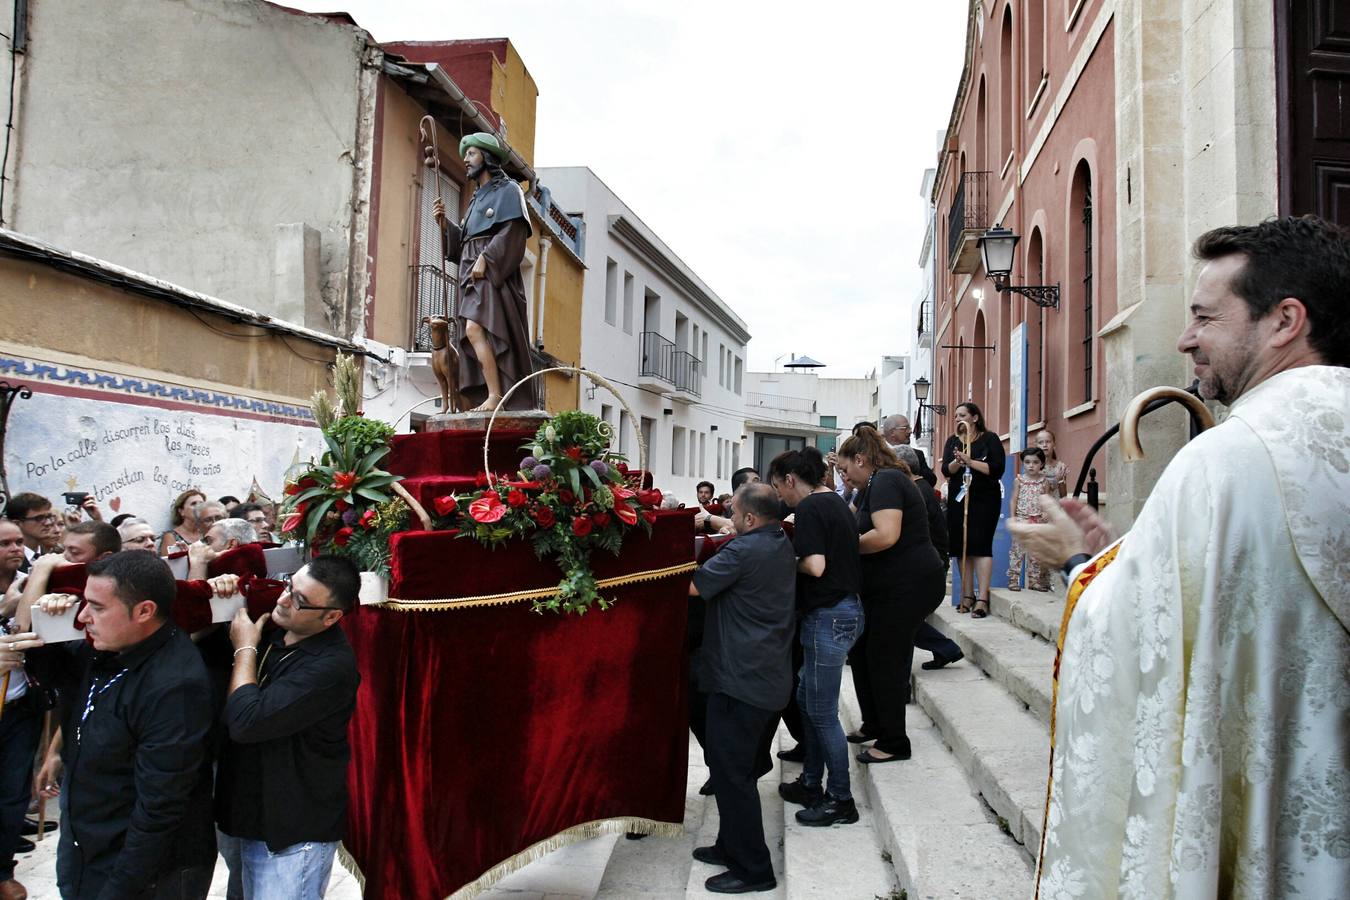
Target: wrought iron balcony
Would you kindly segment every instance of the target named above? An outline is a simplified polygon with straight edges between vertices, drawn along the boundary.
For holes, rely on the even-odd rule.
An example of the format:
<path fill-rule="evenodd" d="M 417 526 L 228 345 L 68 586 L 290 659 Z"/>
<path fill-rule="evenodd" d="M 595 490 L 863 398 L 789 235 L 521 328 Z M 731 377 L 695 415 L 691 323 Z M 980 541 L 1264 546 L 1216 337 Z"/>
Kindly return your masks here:
<path fill-rule="evenodd" d="M 640 357 L 639 376 L 640 386 L 653 388 L 659 391 L 667 392 L 675 388 L 675 376 L 674 367 L 675 345 L 657 332 L 643 331 L 640 336 Z"/>
<path fill-rule="evenodd" d="M 428 352 L 432 349 L 429 328 L 423 324 L 423 318 L 431 316 L 446 316 L 453 319 L 457 312 L 457 293 L 455 281 L 456 275 L 453 268 L 448 276 L 443 274 L 439 265 L 415 265 L 410 267 L 411 306 L 414 312 L 412 327 L 411 349 L 415 352 Z"/>
<path fill-rule="evenodd" d="M 925 299 L 920 305 L 918 317 L 917 332 L 917 345 L 920 349 L 932 347 L 933 339 L 933 304 L 931 300 Z"/>
<path fill-rule="evenodd" d="M 701 397 L 702 361 L 692 354 L 686 351 L 675 351 L 673 355 L 673 372 L 676 391 L 697 397 Z"/>
<path fill-rule="evenodd" d="M 981 262 L 978 239 L 991 224 L 988 200 L 988 182 L 990 173 L 986 171 L 962 172 L 957 184 L 957 189 L 948 216 L 949 270 L 954 273 L 967 274 L 975 271 Z"/>

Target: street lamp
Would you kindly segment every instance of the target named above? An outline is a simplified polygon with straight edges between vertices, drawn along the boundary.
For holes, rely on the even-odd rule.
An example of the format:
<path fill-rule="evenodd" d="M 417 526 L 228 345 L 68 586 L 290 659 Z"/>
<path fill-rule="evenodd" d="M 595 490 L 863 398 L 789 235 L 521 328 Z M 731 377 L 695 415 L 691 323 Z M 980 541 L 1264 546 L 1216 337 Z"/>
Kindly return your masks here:
<path fill-rule="evenodd" d="M 931 405 L 926 402 L 931 390 L 931 384 L 924 376 L 920 376 L 913 384 L 914 394 L 919 406 L 918 426 L 915 430 L 916 437 L 922 435 L 922 414 L 924 409 L 930 410 L 933 414 L 938 416 L 945 415 L 947 411 L 945 405 Z"/>
<path fill-rule="evenodd" d="M 1013 263 L 1015 248 L 1021 236 L 997 223 L 983 234 L 978 240 L 986 273 L 993 280 L 995 289 L 1001 293 L 1017 293 L 1029 298 L 1041 308 L 1058 308 L 1060 288 L 1058 282 L 1054 285 L 1034 285 L 1014 286 L 1008 282 Z"/>

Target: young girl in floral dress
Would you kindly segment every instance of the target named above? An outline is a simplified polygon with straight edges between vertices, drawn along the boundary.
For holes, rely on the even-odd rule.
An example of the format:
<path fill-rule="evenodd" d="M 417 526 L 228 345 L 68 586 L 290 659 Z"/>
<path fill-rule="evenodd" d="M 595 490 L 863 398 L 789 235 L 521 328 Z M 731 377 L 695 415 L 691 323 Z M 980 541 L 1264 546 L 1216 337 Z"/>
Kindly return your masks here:
<path fill-rule="evenodd" d="M 1051 493 L 1055 493 L 1060 498 L 1067 496 L 1068 465 L 1057 457 L 1055 434 L 1047 429 L 1043 429 L 1037 434 L 1035 445 L 1045 454 L 1045 474 L 1052 484 Z"/>
<path fill-rule="evenodd" d="M 1045 454 L 1041 449 L 1032 447 L 1021 452 L 1022 472 L 1016 476 L 1010 503 L 1010 510 L 1017 521 L 1031 523 L 1042 523 L 1041 496 L 1055 490 L 1054 482 L 1045 475 Z M 1010 590 L 1016 591 L 1020 590 L 1023 563 L 1025 560 L 1027 588 L 1044 592 L 1050 590 L 1049 573 L 1014 540 L 1010 556 L 1008 575 Z"/>

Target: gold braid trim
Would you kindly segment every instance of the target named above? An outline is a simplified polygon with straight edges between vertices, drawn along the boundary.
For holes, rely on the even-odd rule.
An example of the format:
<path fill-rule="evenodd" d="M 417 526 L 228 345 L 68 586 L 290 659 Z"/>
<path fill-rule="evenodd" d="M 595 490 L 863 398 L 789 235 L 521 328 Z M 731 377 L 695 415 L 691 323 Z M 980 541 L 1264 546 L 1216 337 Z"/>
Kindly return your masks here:
<path fill-rule="evenodd" d="M 665 837 L 679 837 L 685 833 L 682 823 L 668 823 L 640 817 L 617 817 L 588 822 L 573 826 L 545 839 L 493 866 L 473 881 L 459 888 L 446 900 L 472 900 L 505 877 L 563 847 L 606 834 L 635 833 Z M 344 845 L 340 843 L 337 854 L 342 865 L 349 870 L 358 881 L 364 894 L 366 886 L 365 876 Z"/>
<path fill-rule="evenodd" d="M 377 606 L 398 611 L 438 611 L 485 606 L 493 606 L 525 601 L 533 601 L 555 596 L 560 592 L 555 584 L 549 587 L 512 592 L 456 598 L 406 599 L 390 598 Z M 683 574 L 695 570 L 697 565 L 694 561 L 658 569 L 648 570 L 632 574 L 601 579 L 596 582 L 597 590 L 601 590 Z"/>

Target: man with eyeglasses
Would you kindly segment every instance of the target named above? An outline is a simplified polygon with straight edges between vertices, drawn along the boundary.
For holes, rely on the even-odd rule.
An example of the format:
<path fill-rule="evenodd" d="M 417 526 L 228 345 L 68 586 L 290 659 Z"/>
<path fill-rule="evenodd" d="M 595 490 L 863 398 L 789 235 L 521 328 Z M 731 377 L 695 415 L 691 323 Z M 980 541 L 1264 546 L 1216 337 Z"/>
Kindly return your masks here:
<path fill-rule="evenodd" d="M 23 533 L 25 550 L 25 561 L 21 571 L 27 571 L 36 557 L 54 550 L 60 539 L 59 520 L 48 499 L 35 493 L 24 492 L 12 496 L 6 504 L 5 517 L 17 523 Z"/>
<path fill-rule="evenodd" d="M 338 622 L 357 605 L 360 582 L 355 566 L 344 558 L 328 555 L 318 557 L 294 574 L 272 613 L 251 622 L 246 609 L 238 610 L 230 628 L 234 662 L 224 716 L 227 737 L 222 746 L 216 784 L 216 808 L 220 849 L 231 872 L 232 887 L 238 881 L 249 900 L 320 900 L 326 889 L 337 845 L 344 837 L 347 799 L 346 771 L 350 755 L 347 732 L 359 681 L 354 655 Z M 216 592 L 229 597 L 238 587 L 238 578 L 228 575 L 209 580 Z M 268 618 L 275 627 L 263 634 Z"/>
<path fill-rule="evenodd" d="M 234 511 L 234 517 L 247 521 L 254 529 L 258 540 L 270 543 L 274 542 L 271 523 L 263 506 L 257 503 L 245 502 L 236 507 Z"/>
<path fill-rule="evenodd" d="M 155 541 L 157 533 L 151 525 L 142 518 L 133 516 L 118 524 L 117 529 L 122 540 L 122 548 L 126 550 L 133 550 L 155 552 Z"/>

